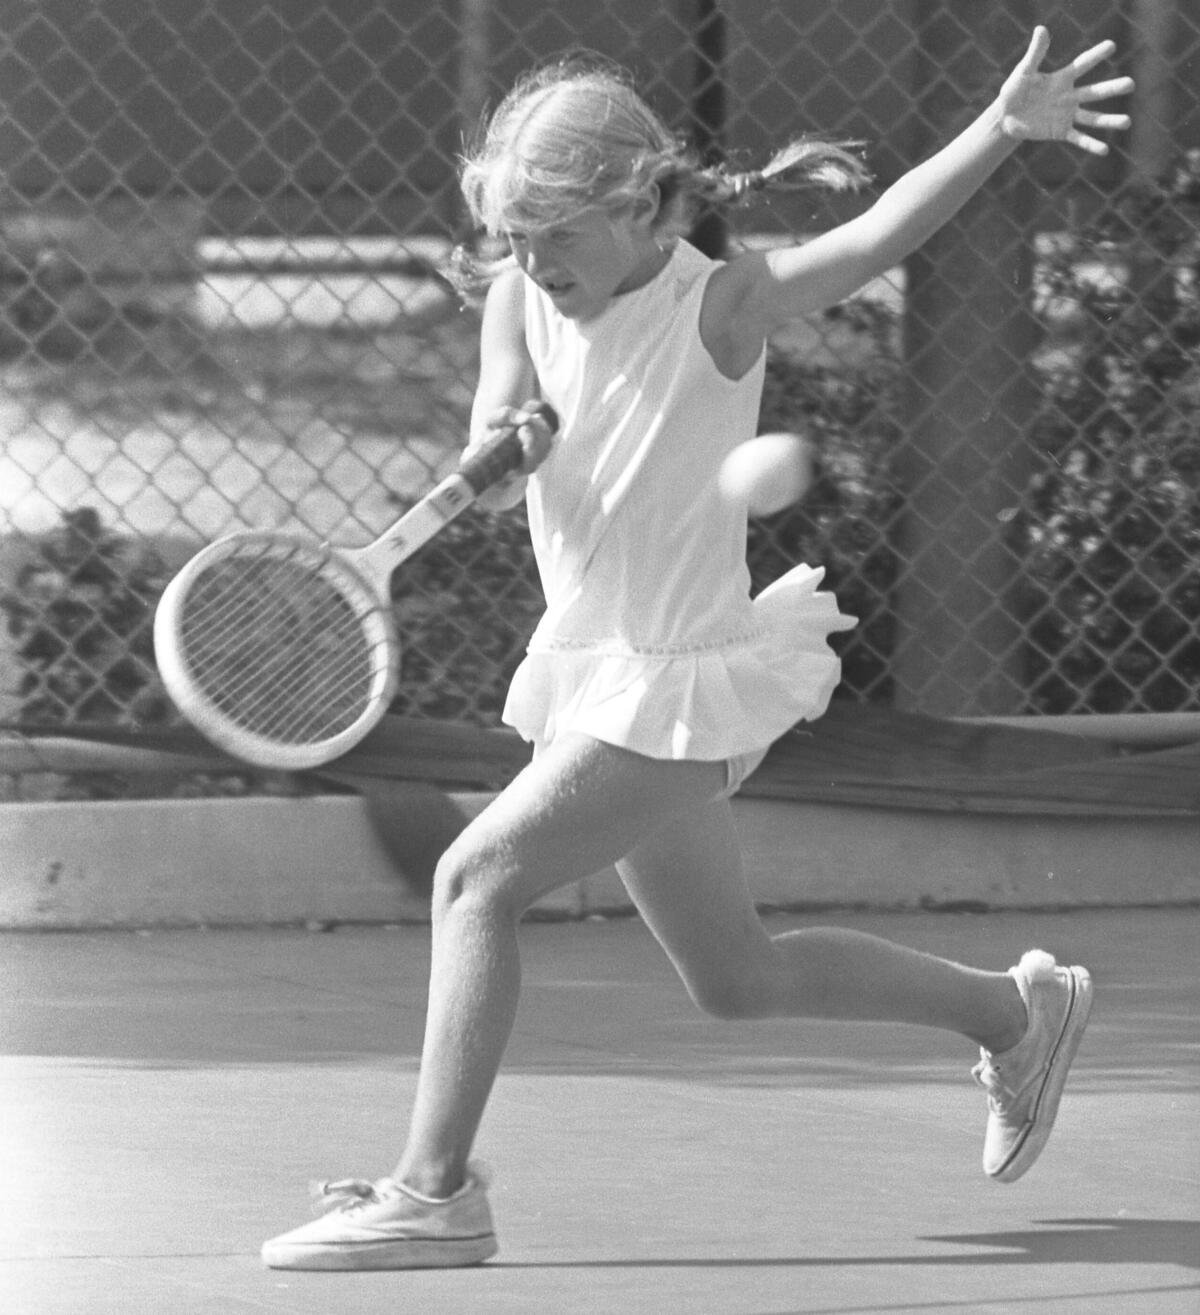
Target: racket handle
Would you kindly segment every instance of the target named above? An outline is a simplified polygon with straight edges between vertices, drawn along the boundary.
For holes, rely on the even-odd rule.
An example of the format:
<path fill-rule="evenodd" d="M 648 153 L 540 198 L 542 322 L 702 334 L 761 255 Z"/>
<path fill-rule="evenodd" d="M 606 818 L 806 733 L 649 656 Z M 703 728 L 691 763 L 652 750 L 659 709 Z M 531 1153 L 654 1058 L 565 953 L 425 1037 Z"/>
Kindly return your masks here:
<path fill-rule="evenodd" d="M 507 476 L 520 469 L 523 459 L 523 449 L 517 432 L 522 422 L 507 427 L 500 433 L 483 444 L 463 460 L 456 473 L 467 483 L 477 497 Z M 530 417 L 539 416 L 550 426 L 552 432 L 557 431 L 559 423 L 558 415 L 548 403 L 540 402 L 530 411 Z"/>

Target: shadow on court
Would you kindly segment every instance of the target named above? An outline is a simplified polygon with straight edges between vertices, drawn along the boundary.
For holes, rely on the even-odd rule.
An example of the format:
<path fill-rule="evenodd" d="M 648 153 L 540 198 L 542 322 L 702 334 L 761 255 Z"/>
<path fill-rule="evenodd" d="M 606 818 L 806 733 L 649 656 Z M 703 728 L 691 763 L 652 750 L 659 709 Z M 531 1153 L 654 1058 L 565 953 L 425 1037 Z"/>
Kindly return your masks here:
<path fill-rule="evenodd" d="M 386 1174 L 395 1159 L 414 1085 L 429 961 L 426 927 L 0 936 L 0 1135 L 6 1189 L 0 1195 L 0 1309 L 7 1315 L 223 1315 L 239 1311 L 356 1315 L 381 1309 L 562 1315 L 815 1315 L 881 1311 L 1030 1312 L 1052 1315 L 1198 1315 L 1200 1253 L 1200 914 L 1193 910 L 1060 914 L 822 916 L 987 967 L 1004 967 L 1034 943 L 1092 968 L 1097 1004 L 1048 1150 L 1020 1184 L 997 1187 L 978 1168 L 985 1102 L 967 1072 L 976 1055 L 956 1039 L 916 1029 L 814 1022 L 742 1025 L 710 1021 L 694 1011 L 658 948 L 636 920 L 524 926 L 525 993 L 512 1044 L 478 1143 L 491 1172 L 501 1254 L 481 1270 L 314 1276 L 264 1271 L 256 1258 L 260 1240 L 306 1219 L 310 1179 Z M 772 931 L 814 920 L 776 916 Z"/>
<path fill-rule="evenodd" d="M 1034 1230 L 941 1236 L 922 1239 L 974 1248 L 1002 1248 L 1006 1254 L 976 1254 L 967 1263 L 982 1264 L 1165 1264 L 1200 1270 L 1200 1220 L 1081 1218 L 1037 1221 Z"/>
<path fill-rule="evenodd" d="M 1200 1219 L 1184 1220 L 1146 1219 L 1080 1219 L 1034 1221 L 1035 1228 L 1018 1231 L 921 1237 L 919 1242 L 950 1243 L 969 1250 L 937 1257 L 857 1256 L 809 1258 L 797 1257 L 770 1259 L 663 1259 L 635 1261 L 561 1262 L 574 1268 L 600 1267 L 657 1268 L 691 1267 L 750 1268 L 761 1266 L 979 1265 L 1150 1264 L 1200 1269 Z M 511 1262 L 506 1268 L 521 1268 Z"/>

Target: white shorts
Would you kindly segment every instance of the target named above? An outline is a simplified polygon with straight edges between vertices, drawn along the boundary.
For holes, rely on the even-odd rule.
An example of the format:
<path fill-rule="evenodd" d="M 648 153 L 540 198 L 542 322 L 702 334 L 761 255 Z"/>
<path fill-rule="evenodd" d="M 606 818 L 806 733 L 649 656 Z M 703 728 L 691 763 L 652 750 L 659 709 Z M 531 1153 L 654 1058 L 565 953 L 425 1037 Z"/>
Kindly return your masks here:
<path fill-rule="evenodd" d="M 720 797 L 728 798 L 736 794 L 747 779 L 762 763 L 768 751 L 767 749 L 760 749 L 734 756 L 726 760 L 726 786 Z"/>

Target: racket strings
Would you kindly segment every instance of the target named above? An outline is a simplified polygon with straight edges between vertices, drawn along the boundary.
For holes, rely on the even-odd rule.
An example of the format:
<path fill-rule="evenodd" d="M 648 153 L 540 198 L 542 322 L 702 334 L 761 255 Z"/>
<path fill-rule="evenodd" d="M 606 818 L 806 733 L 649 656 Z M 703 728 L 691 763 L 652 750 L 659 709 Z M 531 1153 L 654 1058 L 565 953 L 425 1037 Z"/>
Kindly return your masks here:
<path fill-rule="evenodd" d="M 365 631 L 361 611 L 338 583 L 310 562 L 257 550 L 220 559 L 195 579 L 183 603 L 180 621 L 182 648 L 192 680 L 210 702 L 243 729 L 273 740 L 297 745 L 323 741 L 349 728 L 371 704 L 378 669 L 377 646 Z"/>

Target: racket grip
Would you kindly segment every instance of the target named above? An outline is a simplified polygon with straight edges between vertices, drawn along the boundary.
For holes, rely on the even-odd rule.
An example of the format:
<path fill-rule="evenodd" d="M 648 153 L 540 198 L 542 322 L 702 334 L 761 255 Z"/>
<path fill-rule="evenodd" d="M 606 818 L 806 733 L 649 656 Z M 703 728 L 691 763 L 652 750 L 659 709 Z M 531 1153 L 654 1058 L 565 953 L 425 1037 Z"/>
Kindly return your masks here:
<path fill-rule="evenodd" d="M 520 469 L 523 459 L 523 449 L 517 433 L 520 424 L 513 424 L 483 444 L 464 459 L 456 473 L 467 482 L 474 494 L 478 496 L 507 476 Z M 530 411 L 530 416 L 539 416 L 548 423 L 552 431 L 557 431 L 559 423 L 558 415 L 548 403 L 540 402 Z"/>

